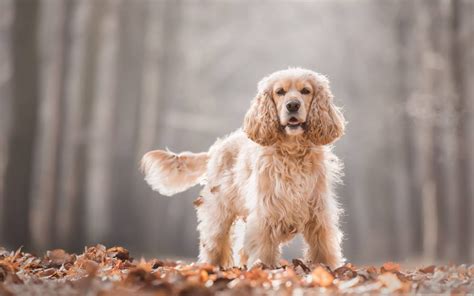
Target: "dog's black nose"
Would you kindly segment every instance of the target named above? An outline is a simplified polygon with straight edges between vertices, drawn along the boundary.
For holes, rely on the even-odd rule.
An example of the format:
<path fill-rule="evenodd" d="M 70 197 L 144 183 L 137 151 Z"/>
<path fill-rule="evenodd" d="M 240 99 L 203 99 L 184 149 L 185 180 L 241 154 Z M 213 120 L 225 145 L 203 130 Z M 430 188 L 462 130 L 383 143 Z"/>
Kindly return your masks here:
<path fill-rule="evenodd" d="M 300 102 L 296 100 L 291 100 L 293 101 L 289 101 L 286 105 L 287 110 L 290 112 L 295 112 L 299 110 L 301 104 Z"/>

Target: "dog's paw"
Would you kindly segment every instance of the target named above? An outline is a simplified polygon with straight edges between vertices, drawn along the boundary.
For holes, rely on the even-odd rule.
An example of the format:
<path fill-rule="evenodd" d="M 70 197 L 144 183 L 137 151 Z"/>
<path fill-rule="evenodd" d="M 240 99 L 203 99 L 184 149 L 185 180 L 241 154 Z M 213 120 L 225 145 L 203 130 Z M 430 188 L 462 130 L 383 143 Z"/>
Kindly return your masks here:
<path fill-rule="evenodd" d="M 261 270 L 270 269 L 277 269 L 281 267 L 277 264 L 267 264 L 263 262 L 259 259 L 258 259 L 255 261 L 250 265 L 249 266 L 248 270 L 263 269 Z"/>
<path fill-rule="evenodd" d="M 258 259 L 248 266 L 249 271 L 250 270 L 261 269 L 268 269 L 268 266 L 265 264 L 259 259 Z"/>

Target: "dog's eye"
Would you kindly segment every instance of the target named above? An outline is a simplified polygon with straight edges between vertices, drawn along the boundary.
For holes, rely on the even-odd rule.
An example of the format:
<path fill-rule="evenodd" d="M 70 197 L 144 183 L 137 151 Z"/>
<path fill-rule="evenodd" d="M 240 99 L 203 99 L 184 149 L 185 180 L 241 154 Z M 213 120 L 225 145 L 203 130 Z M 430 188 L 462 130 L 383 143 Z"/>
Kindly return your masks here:
<path fill-rule="evenodd" d="M 308 88 L 304 88 L 300 91 L 302 95 L 303 93 L 305 95 L 310 93 L 310 90 Z"/>
<path fill-rule="evenodd" d="M 284 93 L 286 93 L 284 89 L 281 88 L 277 90 L 276 93 L 277 94 L 281 96 L 286 94 Z"/>

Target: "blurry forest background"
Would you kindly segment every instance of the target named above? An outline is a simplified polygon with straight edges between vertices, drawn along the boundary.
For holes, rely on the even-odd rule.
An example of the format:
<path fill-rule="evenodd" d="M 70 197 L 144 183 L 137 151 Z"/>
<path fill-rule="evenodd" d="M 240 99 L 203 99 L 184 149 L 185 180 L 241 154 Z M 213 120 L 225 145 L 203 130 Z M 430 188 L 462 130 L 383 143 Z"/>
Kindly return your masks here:
<path fill-rule="evenodd" d="M 419 260 L 439 262 L 474 262 L 474 0 L 348 0 L 290 1 L 66 0 L 0 0 L 0 245 L 39 252 L 49 248 L 65 248 L 70 251 L 79 251 L 87 244 L 124 245 L 137 255 L 194 258 L 198 251 L 196 219 L 192 201 L 197 197 L 199 189 L 195 188 L 174 198 L 165 198 L 151 191 L 138 171 L 139 158 L 148 150 L 168 147 L 174 151 L 204 151 L 218 138 L 238 128 L 256 90 L 256 84 L 264 75 L 289 66 L 301 66 L 329 75 L 337 104 L 343 106 L 349 124 L 346 136 L 336 144 L 336 152 L 345 162 L 345 185 L 338 188 L 344 209 L 345 254 L 352 262 L 365 263 L 383 260 Z M 286 258 L 300 256 L 299 241 L 285 249 Z"/>

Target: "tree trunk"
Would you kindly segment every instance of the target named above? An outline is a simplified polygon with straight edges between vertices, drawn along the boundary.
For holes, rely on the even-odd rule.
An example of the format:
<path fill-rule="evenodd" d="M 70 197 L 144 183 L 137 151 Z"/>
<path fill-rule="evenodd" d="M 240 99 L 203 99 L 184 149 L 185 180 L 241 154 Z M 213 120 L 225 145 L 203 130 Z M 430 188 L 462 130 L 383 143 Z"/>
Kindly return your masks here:
<path fill-rule="evenodd" d="M 113 129 L 109 132 L 113 134 L 112 144 L 115 148 L 111 156 L 113 158 L 112 169 L 111 195 L 113 199 L 109 206 L 114 215 L 110 218 L 114 228 L 120 229 L 120 231 L 111 231 L 109 240 L 125 242 L 130 246 L 136 245 L 143 237 L 137 229 L 140 225 L 139 218 L 142 213 L 136 209 L 140 209 L 134 196 L 134 188 L 133 184 L 138 174 L 138 162 L 136 158 L 138 131 L 138 125 L 141 115 L 139 111 L 141 92 L 141 82 L 143 78 L 142 70 L 145 62 L 142 58 L 144 54 L 145 26 L 146 9 L 143 2 L 125 1 L 122 6 L 120 17 L 117 58 L 117 80 L 122 82 L 117 87 L 116 95 L 115 120 Z M 135 225 L 127 222 L 124 217 L 138 222 Z"/>
<path fill-rule="evenodd" d="M 474 229 L 472 217 L 472 205 L 474 197 L 471 187 L 471 184 L 474 177 L 469 159 L 474 157 L 472 144 L 472 131 L 469 130 L 469 110 L 472 110 L 472 101 L 474 94 L 469 95 L 466 84 L 468 73 L 469 58 L 471 67 L 473 66 L 474 57 L 465 50 L 474 48 L 474 22 L 472 18 L 474 11 L 474 6 L 472 2 L 468 3 L 460 0 L 451 0 L 452 15 L 451 20 L 451 65 L 455 96 L 456 126 L 455 132 L 457 141 L 456 145 L 457 175 L 457 186 L 459 191 L 457 212 L 459 233 L 457 244 L 457 250 L 458 260 L 462 261 L 470 257 L 470 250 L 474 249 L 473 235 Z"/>
<path fill-rule="evenodd" d="M 137 145 L 135 159 L 134 163 L 138 164 L 142 155 L 146 152 L 157 148 L 159 133 L 159 118 L 158 113 L 161 108 L 160 101 L 161 96 L 160 89 L 161 73 L 160 68 L 163 63 L 163 58 L 164 54 L 162 45 L 164 41 L 163 22 L 166 11 L 164 1 L 147 0 L 145 5 L 147 14 L 146 18 L 144 48 L 144 55 L 140 105 L 139 114 L 139 120 L 137 130 Z M 155 200 L 157 193 L 152 191 L 144 185 L 143 175 L 139 174 L 136 178 L 134 184 L 135 191 L 140 198 L 136 199 L 138 211 L 145 214 L 140 216 L 139 225 L 145 227 L 152 234 L 142 238 L 148 252 L 152 252 L 157 246 L 156 237 L 158 233 L 156 224 L 153 218 L 159 210 L 156 206 L 157 202 L 151 203 L 144 199 Z M 138 173 L 137 169 L 134 170 Z"/>
<path fill-rule="evenodd" d="M 96 23 L 91 19 L 92 9 L 92 0 L 77 0 L 73 2 L 68 2 L 73 4 L 71 9 L 72 13 L 68 34 L 70 38 L 67 53 L 65 79 L 63 118 L 64 122 L 62 129 L 60 161 L 59 171 L 61 180 L 58 185 L 58 209 L 55 222 L 57 226 L 57 237 L 60 245 L 66 248 L 77 250 L 83 247 L 73 244 L 81 241 L 83 237 L 82 228 L 81 201 L 82 197 L 81 192 L 82 181 L 81 169 L 81 149 L 84 145 L 86 132 L 82 121 L 85 110 L 84 88 L 87 67 L 86 60 L 87 35 L 94 36 L 93 27 Z"/>
<path fill-rule="evenodd" d="M 91 242 L 105 241 L 111 230 L 110 225 L 111 214 L 110 209 L 111 198 L 112 170 L 113 133 L 115 107 L 117 62 L 118 38 L 118 17 L 121 1 L 117 0 L 102 1 L 103 7 L 103 16 L 99 24 L 98 42 L 99 46 L 95 62 L 97 66 L 96 73 L 96 87 L 93 95 L 94 99 L 92 109 L 90 128 L 90 135 L 88 148 L 86 176 L 86 211 L 85 219 L 87 240 Z"/>
<path fill-rule="evenodd" d="M 3 209 L 5 209 L 2 225 L 7 247 L 13 248 L 21 246 L 29 246 L 30 242 L 29 219 L 27 214 L 30 209 L 30 199 L 33 163 L 33 149 L 36 132 L 38 97 L 38 64 L 37 33 L 39 2 L 35 0 L 14 1 L 15 11 L 12 35 L 13 51 L 13 69 L 12 110 L 13 116 L 11 124 L 8 152 L 8 161 L 5 178 L 5 191 Z M 20 220 L 19 215 L 23 216 Z"/>
<path fill-rule="evenodd" d="M 32 204 L 30 211 L 30 216 L 33 243 L 39 250 L 45 250 L 55 242 L 54 237 L 55 223 L 54 219 L 58 198 L 56 190 L 59 175 L 57 170 L 59 165 L 60 141 L 60 133 L 62 126 L 61 117 L 64 71 L 64 51 L 66 19 L 65 10 L 65 2 L 61 0 L 46 0 L 41 2 L 38 34 L 40 59 L 39 64 L 39 112 L 37 136 L 35 147 L 35 158 L 33 164 Z"/>
<path fill-rule="evenodd" d="M 8 159 L 8 145 L 11 116 L 12 92 L 12 58 L 11 29 L 13 20 L 14 8 L 13 1 L 10 0 L 0 1 L 0 221 L 3 221 L 4 196 L 5 180 L 5 171 Z M 0 237 L 3 237 L 3 227 L 0 227 Z"/>

